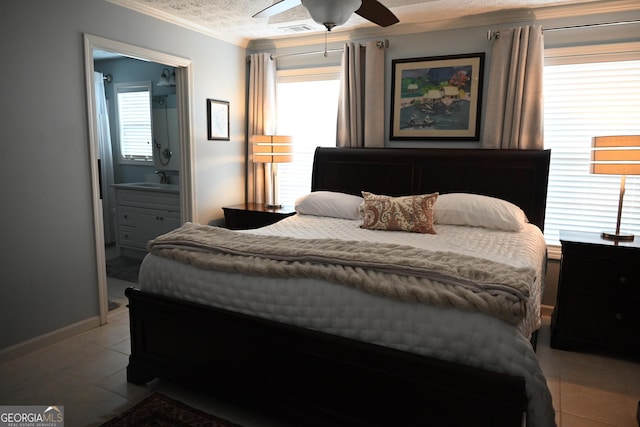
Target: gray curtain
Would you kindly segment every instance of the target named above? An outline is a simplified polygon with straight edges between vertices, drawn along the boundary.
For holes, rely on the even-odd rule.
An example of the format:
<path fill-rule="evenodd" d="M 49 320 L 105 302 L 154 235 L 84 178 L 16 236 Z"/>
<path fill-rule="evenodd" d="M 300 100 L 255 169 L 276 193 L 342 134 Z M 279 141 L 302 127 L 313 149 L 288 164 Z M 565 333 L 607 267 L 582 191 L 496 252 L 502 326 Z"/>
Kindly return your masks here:
<path fill-rule="evenodd" d="M 275 135 L 276 127 L 276 64 L 269 53 L 258 53 L 250 55 L 248 122 L 248 137 L 246 150 L 247 202 L 265 203 L 264 178 L 264 165 L 260 163 L 253 163 L 252 144 L 253 135 Z"/>
<path fill-rule="evenodd" d="M 489 75 L 488 94 L 482 139 L 482 145 L 486 148 L 536 149 L 542 149 L 544 145 L 543 136 L 543 86 L 544 44 L 541 26 L 528 26 L 504 30 L 500 30 L 493 45 Z"/>
<path fill-rule="evenodd" d="M 341 83 L 338 112 L 337 135 L 337 147 L 384 147 L 384 81 L 385 49 L 380 42 L 372 41 L 363 46 L 358 43 L 349 43 L 345 44 L 342 58 Z"/>

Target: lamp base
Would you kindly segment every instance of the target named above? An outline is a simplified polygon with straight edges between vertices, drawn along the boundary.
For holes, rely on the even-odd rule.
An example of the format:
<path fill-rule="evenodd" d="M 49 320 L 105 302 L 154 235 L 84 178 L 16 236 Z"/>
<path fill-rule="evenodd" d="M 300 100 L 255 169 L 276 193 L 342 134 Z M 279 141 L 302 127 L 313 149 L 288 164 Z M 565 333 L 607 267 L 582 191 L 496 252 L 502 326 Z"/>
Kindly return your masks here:
<path fill-rule="evenodd" d="M 602 238 L 607 240 L 618 241 L 633 241 L 634 239 L 634 235 L 630 233 L 626 233 L 606 232 L 602 232 L 601 235 Z"/>

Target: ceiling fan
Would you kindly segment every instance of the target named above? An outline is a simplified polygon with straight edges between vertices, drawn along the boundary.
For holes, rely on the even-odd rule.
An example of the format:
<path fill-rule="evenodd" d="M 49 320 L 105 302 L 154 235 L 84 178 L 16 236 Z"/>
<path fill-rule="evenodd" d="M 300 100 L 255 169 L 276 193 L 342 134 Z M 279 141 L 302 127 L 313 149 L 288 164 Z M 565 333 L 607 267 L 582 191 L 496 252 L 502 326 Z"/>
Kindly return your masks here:
<path fill-rule="evenodd" d="M 400 21 L 389 9 L 377 0 L 281 0 L 257 13 L 252 17 L 258 18 L 270 17 L 283 12 L 301 4 L 308 10 L 311 16 L 314 21 L 325 26 L 329 32 L 336 26 L 344 24 L 354 12 L 364 18 L 380 26 L 385 27 L 392 25 Z"/>

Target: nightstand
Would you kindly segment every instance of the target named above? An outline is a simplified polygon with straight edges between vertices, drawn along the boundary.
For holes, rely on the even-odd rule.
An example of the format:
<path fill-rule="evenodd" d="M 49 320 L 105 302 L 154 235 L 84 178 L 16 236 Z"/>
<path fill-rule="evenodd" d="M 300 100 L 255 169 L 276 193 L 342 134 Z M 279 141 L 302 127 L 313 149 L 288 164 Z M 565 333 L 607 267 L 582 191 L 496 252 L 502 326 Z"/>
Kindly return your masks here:
<path fill-rule="evenodd" d="M 568 350 L 591 350 L 612 352 L 635 356 L 640 356 L 640 236 L 633 242 L 614 242 L 602 239 L 598 233 L 569 232 L 561 231 L 562 256 L 556 304 L 551 322 L 551 347 Z"/>
<path fill-rule="evenodd" d="M 270 208 L 266 208 L 263 204 L 251 203 L 222 207 L 224 214 L 226 227 L 230 229 L 253 229 L 272 224 L 292 215 L 296 213 L 294 207 Z"/>

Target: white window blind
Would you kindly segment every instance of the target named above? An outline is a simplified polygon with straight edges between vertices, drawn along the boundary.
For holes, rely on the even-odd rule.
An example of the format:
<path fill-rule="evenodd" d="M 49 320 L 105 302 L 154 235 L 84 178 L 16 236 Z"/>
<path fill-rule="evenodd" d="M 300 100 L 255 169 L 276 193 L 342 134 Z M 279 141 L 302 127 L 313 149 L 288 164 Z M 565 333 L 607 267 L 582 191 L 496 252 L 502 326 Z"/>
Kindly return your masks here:
<path fill-rule="evenodd" d="M 321 69 L 291 70 L 278 72 L 277 99 L 278 119 L 277 134 L 293 136 L 293 162 L 278 164 L 279 184 L 279 202 L 287 206 L 293 206 L 296 198 L 310 192 L 313 156 L 317 146 L 336 146 L 337 113 L 339 89 L 339 71 L 335 66 Z"/>
<path fill-rule="evenodd" d="M 592 137 L 608 135 L 640 135 L 640 55 L 632 54 L 627 50 L 624 60 L 612 60 L 611 50 L 601 46 L 602 55 L 596 53 L 557 55 L 552 52 L 547 58 L 544 73 L 544 128 L 545 148 L 551 149 L 551 160 L 545 226 L 545 237 L 548 244 L 559 245 L 559 230 L 597 232 L 615 230 L 618 208 L 620 175 L 590 175 L 589 163 L 591 152 Z M 621 229 L 640 235 L 640 176 L 627 176 L 626 191 L 622 213 Z M 629 55 L 636 58 L 629 61 Z"/>
<path fill-rule="evenodd" d="M 128 163 L 152 162 L 153 151 L 152 140 L 151 107 L 151 89 L 149 81 L 144 83 L 117 84 L 115 88 L 116 92 L 117 115 L 120 161 Z"/>

